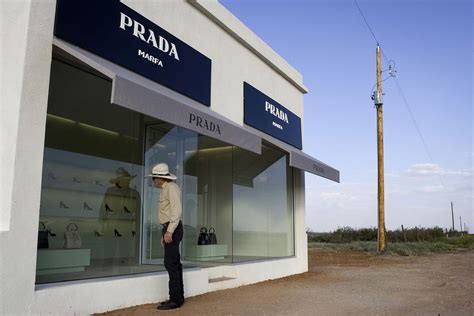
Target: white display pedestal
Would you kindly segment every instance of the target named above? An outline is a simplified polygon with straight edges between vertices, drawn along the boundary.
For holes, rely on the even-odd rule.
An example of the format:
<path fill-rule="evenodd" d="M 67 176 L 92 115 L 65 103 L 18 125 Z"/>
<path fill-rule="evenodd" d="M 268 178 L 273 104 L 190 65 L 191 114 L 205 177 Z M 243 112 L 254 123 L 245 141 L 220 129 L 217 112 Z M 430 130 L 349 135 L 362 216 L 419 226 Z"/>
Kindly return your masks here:
<path fill-rule="evenodd" d="M 185 260 L 205 261 L 220 260 L 225 258 L 228 254 L 228 246 L 224 244 L 220 245 L 218 244 L 213 245 L 196 245 L 188 250 L 189 252 Z"/>
<path fill-rule="evenodd" d="M 37 256 L 37 275 L 76 272 L 80 272 L 85 270 L 85 267 L 90 265 L 90 249 L 38 249 Z"/>

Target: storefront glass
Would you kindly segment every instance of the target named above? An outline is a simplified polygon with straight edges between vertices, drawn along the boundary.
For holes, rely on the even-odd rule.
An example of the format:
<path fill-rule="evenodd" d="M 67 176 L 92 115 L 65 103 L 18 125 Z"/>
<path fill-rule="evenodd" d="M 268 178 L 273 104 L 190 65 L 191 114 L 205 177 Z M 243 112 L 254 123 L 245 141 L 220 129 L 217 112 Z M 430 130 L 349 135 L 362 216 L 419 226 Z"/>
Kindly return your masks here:
<path fill-rule="evenodd" d="M 110 104 L 111 82 L 83 70 L 53 59 L 51 72 L 50 91 L 46 127 L 40 211 L 40 221 L 37 266 L 37 279 L 39 283 L 78 278 L 88 278 L 132 273 L 132 267 L 137 267 L 138 257 L 141 207 L 142 163 L 142 144 L 141 127 L 143 118 L 137 113 Z"/>
<path fill-rule="evenodd" d="M 38 240 L 37 283 L 42 283 L 159 271 L 163 270 L 163 249 L 160 244 L 161 228 L 158 222 L 157 212 L 160 190 L 154 187 L 149 179 L 144 177 L 156 163 L 166 162 L 182 190 L 184 236 L 181 254 L 186 267 L 201 265 L 237 262 L 294 255 L 293 220 L 291 169 L 288 165 L 288 155 L 268 144 L 262 146 L 262 155 L 258 155 L 207 136 L 202 135 L 115 105 L 110 104 L 111 82 L 90 70 L 55 59 L 52 64 L 45 141 Z"/>
<path fill-rule="evenodd" d="M 207 136 L 199 135 L 197 142 L 198 151 L 190 152 L 185 162 L 184 170 L 187 181 L 193 184 L 185 186 L 183 204 L 186 210 L 184 219 L 185 229 L 185 239 L 183 245 L 183 260 L 194 261 L 232 262 L 232 146 Z"/>
<path fill-rule="evenodd" d="M 234 175 L 233 194 L 233 261 L 236 262 L 288 256 L 294 255 L 293 220 L 291 169 L 289 168 L 286 154 L 270 146 L 262 145 L 262 154 L 259 155 L 234 147 L 233 177 Z"/>

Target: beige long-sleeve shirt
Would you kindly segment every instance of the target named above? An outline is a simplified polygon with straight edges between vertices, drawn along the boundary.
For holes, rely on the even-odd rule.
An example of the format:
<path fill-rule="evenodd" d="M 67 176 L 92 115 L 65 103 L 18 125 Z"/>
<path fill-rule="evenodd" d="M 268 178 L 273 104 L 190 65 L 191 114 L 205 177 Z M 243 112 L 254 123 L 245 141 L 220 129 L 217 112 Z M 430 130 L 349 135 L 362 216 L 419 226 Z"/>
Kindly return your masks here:
<path fill-rule="evenodd" d="M 181 195 L 181 191 L 179 187 L 176 183 L 172 182 L 164 182 L 160 193 L 159 212 L 158 216 L 160 224 L 164 224 L 169 222 L 167 229 L 167 231 L 173 233 L 178 225 L 181 218 L 182 212 Z"/>

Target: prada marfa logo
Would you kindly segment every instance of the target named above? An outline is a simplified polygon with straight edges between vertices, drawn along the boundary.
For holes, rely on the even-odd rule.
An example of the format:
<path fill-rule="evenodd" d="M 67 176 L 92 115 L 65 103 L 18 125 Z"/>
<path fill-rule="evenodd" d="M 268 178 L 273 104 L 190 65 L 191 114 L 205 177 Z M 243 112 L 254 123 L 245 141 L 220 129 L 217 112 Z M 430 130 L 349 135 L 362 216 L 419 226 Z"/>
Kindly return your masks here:
<path fill-rule="evenodd" d="M 178 61 L 180 61 L 176 45 L 160 35 L 157 37 L 152 29 L 146 29 L 142 24 L 126 15 L 120 11 L 120 23 L 119 27 L 123 30 L 131 32 L 133 36 L 138 38 L 149 45 L 151 45 L 155 48 L 168 55 Z M 157 65 L 158 66 L 163 67 L 163 61 L 145 51 L 138 49 L 138 56 L 139 56 Z"/>

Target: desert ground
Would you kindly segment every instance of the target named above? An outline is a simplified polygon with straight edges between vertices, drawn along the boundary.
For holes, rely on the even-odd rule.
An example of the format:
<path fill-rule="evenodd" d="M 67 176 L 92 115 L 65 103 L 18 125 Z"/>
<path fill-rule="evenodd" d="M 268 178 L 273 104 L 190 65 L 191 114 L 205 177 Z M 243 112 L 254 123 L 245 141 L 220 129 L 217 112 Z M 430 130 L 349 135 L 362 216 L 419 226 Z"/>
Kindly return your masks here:
<path fill-rule="evenodd" d="M 157 304 L 148 304 L 114 311 L 101 315 L 157 315 L 161 314 L 178 315 L 474 315 L 474 251 L 460 251 L 429 256 L 417 257 L 375 256 L 360 252 L 340 252 L 325 250 L 309 249 L 309 272 L 293 276 L 187 298 L 185 303 L 180 309 L 171 311 L 160 311 L 156 309 Z"/>

